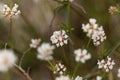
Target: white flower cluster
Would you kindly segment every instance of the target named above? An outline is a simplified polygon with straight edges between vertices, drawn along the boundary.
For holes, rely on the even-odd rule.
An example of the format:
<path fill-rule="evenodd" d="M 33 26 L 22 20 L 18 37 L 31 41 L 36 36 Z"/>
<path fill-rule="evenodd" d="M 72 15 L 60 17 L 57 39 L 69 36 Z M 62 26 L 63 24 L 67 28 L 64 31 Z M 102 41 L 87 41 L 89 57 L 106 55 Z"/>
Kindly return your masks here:
<path fill-rule="evenodd" d="M 72 80 L 74 79 L 70 79 L 70 78 L 67 74 L 67 76 L 62 75 L 58 77 L 57 76 L 55 80 Z M 73 80 L 83 80 L 83 78 L 79 76 L 78 76 Z"/>
<path fill-rule="evenodd" d="M 88 37 L 92 38 L 93 40 L 94 45 L 96 46 L 100 45 L 100 43 L 104 41 L 106 38 L 106 36 L 102 26 L 98 27 L 98 24 L 96 24 L 96 19 L 90 18 L 89 21 L 89 23 L 85 25 L 86 24 L 82 24 L 82 28 L 84 32 L 86 32 Z"/>
<path fill-rule="evenodd" d="M 9 19 L 12 18 L 17 18 L 21 12 L 20 11 L 19 9 L 18 11 L 18 7 L 20 7 L 16 4 L 13 4 L 15 5 L 11 8 L 6 4 L 4 4 L 1 8 L 0 12 L 1 16 L 6 17 Z"/>
<path fill-rule="evenodd" d="M 9 68 L 12 68 L 17 60 L 17 57 L 15 56 L 13 51 L 11 50 L 10 50 L 2 49 L 4 50 L 0 50 L 0 70 L 1 72 L 5 72 L 9 70 Z"/>
<path fill-rule="evenodd" d="M 98 59 L 98 64 L 97 62 L 98 66 L 99 69 L 103 68 L 107 71 L 105 72 L 108 72 L 113 69 L 113 67 L 115 64 L 114 60 L 112 60 L 108 55 L 107 60 L 104 60 L 104 59 L 100 61 Z"/>
<path fill-rule="evenodd" d="M 101 76 L 97 76 L 96 79 L 97 80 L 102 80 L 102 77 Z"/>
<path fill-rule="evenodd" d="M 81 50 L 83 49 L 78 49 L 74 51 L 74 53 L 76 56 L 75 60 L 78 62 L 80 61 L 81 63 L 85 63 L 87 61 L 85 60 L 89 60 L 91 58 L 91 54 L 88 53 L 86 49 Z"/>
<path fill-rule="evenodd" d="M 37 48 L 41 41 L 41 39 L 31 39 L 31 42 L 30 47 L 33 48 Z"/>
<path fill-rule="evenodd" d="M 52 54 L 53 54 L 53 50 L 56 48 L 48 43 L 42 43 L 41 46 L 40 45 L 37 49 L 38 53 L 37 58 L 43 60 L 47 60 L 45 61 L 52 60 L 53 59 Z"/>
<path fill-rule="evenodd" d="M 66 76 L 62 75 L 58 77 L 57 76 L 55 80 L 71 80 L 69 76 Z"/>
<path fill-rule="evenodd" d="M 120 79 L 120 69 L 119 67 L 117 77 L 119 77 Z"/>
<path fill-rule="evenodd" d="M 64 30 L 59 30 L 61 31 L 55 31 L 51 37 L 50 39 L 54 45 L 55 43 L 57 47 L 62 46 L 63 46 L 63 45 L 68 43 L 68 36 Z"/>
<path fill-rule="evenodd" d="M 59 63 L 57 64 L 56 64 L 54 73 L 56 74 L 57 73 L 61 75 L 66 71 L 66 68 L 63 64 Z"/>
<path fill-rule="evenodd" d="M 74 79 L 77 80 L 83 80 L 83 78 L 79 76 L 78 76 Z"/>

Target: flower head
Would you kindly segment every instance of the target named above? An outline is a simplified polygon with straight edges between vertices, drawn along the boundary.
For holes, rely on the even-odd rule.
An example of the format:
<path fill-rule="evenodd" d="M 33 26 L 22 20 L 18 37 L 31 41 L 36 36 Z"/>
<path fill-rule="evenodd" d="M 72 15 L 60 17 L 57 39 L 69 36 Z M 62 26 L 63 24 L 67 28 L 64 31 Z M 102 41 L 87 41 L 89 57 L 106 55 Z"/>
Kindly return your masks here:
<path fill-rule="evenodd" d="M 97 76 L 96 79 L 97 80 L 102 80 L 102 77 L 101 76 Z"/>
<path fill-rule="evenodd" d="M 87 51 L 86 49 L 81 50 L 83 49 L 78 49 L 74 51 L 74 53 L 76 56 L 75 60 L 78 62 L 81 61 L 79 62 L 85 63 L 87 61 L 85 60 L 89 60 L 91 57 L 91 56 Z"/>
<path fill-rule="evenodd" d="M 59 63 L 57 64 L 56 64 L 54 73 L 56 74 L 57 73 L 61 75 L 66 71 L 66 68 L 63 64 Z"/>
<path fill-rule="evenodd" d="M 100 43 L 104 41 L 106 38 L 106 36 L 102 26 L 99 27 L 97 23 L 96 25 L 96 19 L 90 18 L 89 21 L 89 23 L 85 25 L 86 24 L 82 24 L 82 28 L 84 32 L 86 32 L 88 37 L 90 37 L 93 41 L 94 45 L 96 46 L 100 45 Z"/>
<path fill-rule="evenodd" d="M 110 14 L 113 14 L 117 12 L 118 11 L 117 7 L 113 6 L 109 6 L 111 7 L 108 9 Z"/>
<path fill-rule="evenodd" d="M 17 61 L 17 57 L 15 56 L 13 51 L 12 50 L 8 50 L 4 49 L 5 50 L 0 50 L 0 71 L 4 72 L 9 70 L 9 68 L 13 67 L 16 61 Z"/>
<path fill-rule="evenodd" d="M 33 48 L 37 48 L 41 41 L 41 39 L 31 39 L 31 42 L 30 47 Z"/>
<path fill-rule="evenodd" d="M 69 76 L 64 76 L 62 75 L 58 77 L 57 76 L 55 80 L 71 80 Z"/>
<path fill-rule="evenodd" d="M 99 59 L 97 65 L 98 63 L 98 67 L 99 69 L 103 68 L 107 71 L 105 72 L 108 72 L 113 69 L 113 67 L 115 64 L 114 60 L 112 60 L 108 55 L 107 60 L 104 59 L 100 61 Z"/>
<path fill-rule="evenodd" d="M 119 67 L 117 77 L 119 77 L 120 79 L 120 69 Z"/>
<path fill-rule="evenodd" d="M 43 60 L 47 60 L 45 61 L 52 60 L 53 59 L 52 54 L 53 54 L 53 50 L 56 48 L 48 43 L 42 43 L 41 46 L 39 46 L 37 50 L 38 52 L 37 58 Z"/>
<path fill-rule="evenodd" d="M 57 47 L 62 46 L 63 46 L 63 45 L 68 43 L 68 36 L 64 30 L 59 30 L 61 31 L 55 31 L 51 37 L 50 39 L 54 45 L 55 43 Z"/>
<path fill-rule="evenodd" d="M 83 80 L 83 78 L 79 76 L 78 76 L 74 79 L 77 80 Z"/>
<path fill-rule="evenodd" d="M 90 18 L 89 21 L 89 23 L 85 25 L 86 24 L 82 24 L 82 28 L 84 32 L 87 32 L 87 36 L 90 37 L 93 35 L 94 31 L 96 31 L 98 27 L 98 24 L 96 24 L 96 19 L 92 18 Z"/>
<path fill-rule="evenodd" d="M 11 18 L 15 18 L 18 17 L 21 12 L 20 11 L 19 9 L 18 11 L 18 7 L 20 7 L 16 4 L 13 4 L 15 5 L 11 8 L 6 4 L 5 4 L 1 7 L 0 14 L 1 12 L 1 16 L 6 17 L 9 19 Z"/>
<path fill-rule="evenodd" d="M 104 41 L 106 38 L 106 36 L 102 26 L 98 28 L 98 31 L 95 31 L 93 35 L 92 36 L 93 42 L 95 46 L 101 45 L 99 44 Z"/>

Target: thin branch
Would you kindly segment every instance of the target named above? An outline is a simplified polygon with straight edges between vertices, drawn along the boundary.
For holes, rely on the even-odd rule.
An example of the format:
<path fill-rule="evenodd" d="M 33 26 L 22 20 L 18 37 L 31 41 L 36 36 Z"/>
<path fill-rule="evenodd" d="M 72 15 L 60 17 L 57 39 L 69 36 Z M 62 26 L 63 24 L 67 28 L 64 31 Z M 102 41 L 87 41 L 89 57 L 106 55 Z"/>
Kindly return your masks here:
<path fill-rule="evenodd" d="M 32 48 L 28 48 L 25 52 L 24 50 L 22 57 L 20 59 L 19 66 L 21 66 L 23 60 L 28 51 L 32 50 L 30 49 Z"/>
<path fill-rule="evenodd" d="M 18 69 L 26 79 L 27 80 L 32 80 L 32 79 L 21 67 L 17 65 L 14 65 L 16 69 Z"/>

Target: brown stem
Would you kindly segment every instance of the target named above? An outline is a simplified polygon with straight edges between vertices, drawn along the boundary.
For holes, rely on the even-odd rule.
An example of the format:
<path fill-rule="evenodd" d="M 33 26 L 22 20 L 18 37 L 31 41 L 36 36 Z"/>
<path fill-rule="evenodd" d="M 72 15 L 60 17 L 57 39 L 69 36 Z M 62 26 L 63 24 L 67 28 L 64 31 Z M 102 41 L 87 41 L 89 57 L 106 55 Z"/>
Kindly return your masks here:
<path fill-rule="evenodd" d="M 17 65 L 14 65 L 16 69 L 18 69 L 26 79 L 27 80 L 32 80 L 32 79 L 21 67 Z"/>

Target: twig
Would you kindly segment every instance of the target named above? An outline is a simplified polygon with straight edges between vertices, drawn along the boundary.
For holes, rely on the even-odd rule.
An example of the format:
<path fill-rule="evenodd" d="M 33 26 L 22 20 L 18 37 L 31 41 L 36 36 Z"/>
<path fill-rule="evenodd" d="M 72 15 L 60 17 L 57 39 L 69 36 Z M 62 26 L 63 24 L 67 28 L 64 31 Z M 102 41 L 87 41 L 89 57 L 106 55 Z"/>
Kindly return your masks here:
<path fill-rule="evenodd" d="M 21 67 L 15 64 L 14 66 L 21 72 L 26 79 L 27 80 L 32 80 L 32 79 Z"/>
<path fill-rule="evenodd" d="M 31 50 L 31 48 L 29 48 L 24 52 L 23 53 L 23 54 L 21 58 L 20 59 L 19 66 L 21 66 L 23 59 L 25 56 L 27 52 Z"/>

